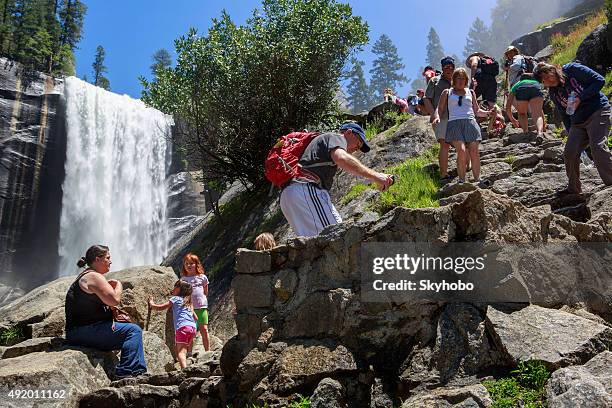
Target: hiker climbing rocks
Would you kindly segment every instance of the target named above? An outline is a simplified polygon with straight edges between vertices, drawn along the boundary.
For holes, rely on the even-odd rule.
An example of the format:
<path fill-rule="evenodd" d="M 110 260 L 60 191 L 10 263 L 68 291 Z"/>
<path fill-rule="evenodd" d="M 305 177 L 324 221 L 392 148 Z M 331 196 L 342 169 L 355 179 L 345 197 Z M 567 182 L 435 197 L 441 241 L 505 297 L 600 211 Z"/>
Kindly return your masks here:
<path fill-rule="evenodd" d="M 276 242 L 274 237 L 272 233 L 266 232 L 261 234 L 260 234 L 255 238 L 254 243 L 254 249 L 260 251 L 272 249 L 276 246 Z"/>
<path fill-rule="evenodd" d="M 425 93 L 424 103 L 427 111 L 430 112 L 430 121 L 433 126 L 435 135 L 440 145 L 439 154 L 439 162 L 441 181 L 446 181 L 449 179 L 448 170 L 449 144 L 445 143 L 445 137 L 448 120 L 448 116 L 446 112 L 441 112 L 438 122 L 434 125 L 435 111 L 438 106 L 443 91 L 451 87 L 452 76 L 455 69 L 455 63 L 453 57 L 446 57 L 441 60 L 442 74 L 435 77 L 428 83 Z"/>
<path fill-rule="evenodd" d="M 465 179 L 468 153 L 471 161 L 474 182 L 480 182 L 479 143 L 482 139 L 480 127 L 476 121 L 476 116 L 486 117 L 490 112 L 481 110 L 478 105 L 474 91 L 467 88 L 469 80 L 467 72 L 464 68 L 457 68 L 452 75 L 452 88 L 443 91 L 439 104 L 434 114 L 434 124 L 440 123 L 440 115 L 448 110 L 448 122 L 445 141 L 453 145 L 457 151 L 457 167 L 459 183 L 463 183 Z"/>
<path fill-rule="evenodd" d="M 469 88 L 474 90 L 477 97 L 482 97 L 483 102 L 491 109 L 495 104 L 497 99 L 497 86 L 496 77 L 499 73 L 499 64 L 495 59 L 480 52 L 470 54 L 466 61 L 466 66 L 470 71 L 471 82 Z"/>
<path fill-rule="evenodd" d="M 268 179 L 283 187 L 280 200 L 282 211 L 296 235 L 308 237 L 318 235 L 325 227 L 342 222 L 340 215 L 333 205 L 329 194 L 337 169 L 340 168 L 354 175 L 363 177 L 377 184 L 383 191 L 393 183 L 392 175 L 377 172 L 365 166 L 350 153 L 360 150 L 366 154 L 370 149 L 365 137 L 365 133 L 361 127 L 353 122 L 340 126 L 340 133 L 310 134 L 299 135 L 291 133 L 282 139 L 284 144 L 279 147 L 278 153 L 272 150 L 266 161 L 266 175 Z M 298 149 L 307 143 L 303 153 L 298 154 L 299 162 L 294 167 L 287 151 L 294 145 Z M 288 166 L 288 182 L 282 184 L 283 178 L 278 175 Z M 279 168 L 276 160 L 284 156 Z M 295 139 L 295 144 L 287 146 Z"/>
<path fill-rule="evenodd" d="M 399 106 L 401 113 L 409 113 L 410 105 L 407 99 L 403 99 L 396 96 L 394 91 L 390 88 L 384 89 L 384 98 L 385 102 L 390 102 L 395 104 Z M 414 111 L 411 113 L 414 114 Z"/>
<path fill-rule="evenodd" d="M 605 185 L 612 185 L 612 155 L 607 145 L 607 140 L 611 124 L 611 108 L 608 99 L 601 91 L 605 81 L 601 75 L 586 66 L 576 63 L 568 63 L 562 67 L 545 63 L 539 63 L 534 70 L 534 77 L 549 89 L 549 95 L 554 102 L 563 120 L 564 125 L 569 134 L 564 151 L 564 158 L 568 182 L 568 187 L 560 193 L 578 194 L 582 192 L 581 188 L 579 168 L 581 152 L 589 145 L 596 168 Z M 570 103 L 572 98 L 574 102 Z"/>
<path fill-rule="evenodd" d="M 187 350 L 192 348 L 192 343 L 196 333 L 196 322 L 197 316 L 191 301 L 192 289 L 189 283 L 178 279 L 175 283 L 170 300 L 162 304 L 155 304 L 152 299 L 148 299 L 148 304 L 151 309 L 160 311 L 172 308 L 173 320 L 175 331 L 175 340 L 176 354 L 181 368 L 186 368 Z"/>
<path fill-rule="evenodd" d="M 513 46 L 509 46 L 506 50 L 504 54 L 505 61 L 504 68 L 506 72 L 506 92 L 509 93 L 512 86 L 522 79 L 533 79 L 533 71 L 538 61 L 533 57 L 522 55 L 517 47 Z"/>
<path fill-rule="evenodd" d="M 510 121 L 516 128 L 521 127 L 524 133 L 528 133 L 528 112 L 530 113 L 533 120 L 535 122 L 537 134 L 540 135 L 544 133 L 544 118 L 543 107 L 544 99 L 540 83 L 534 79 L 523 79 L 515 83 L 512 87 L 505 106 L 506 113 Z M 516 107 L 518 114 L 518 120 L 513 117 L 512 110 L 512 106 Z"/>

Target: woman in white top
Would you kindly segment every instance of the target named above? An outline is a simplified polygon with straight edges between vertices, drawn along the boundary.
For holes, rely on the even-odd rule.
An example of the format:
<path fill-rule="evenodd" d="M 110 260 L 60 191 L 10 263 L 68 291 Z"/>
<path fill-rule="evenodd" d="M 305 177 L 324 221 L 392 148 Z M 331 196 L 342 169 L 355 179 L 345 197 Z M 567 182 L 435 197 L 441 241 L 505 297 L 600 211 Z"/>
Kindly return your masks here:
<path fill-rule="evenodd" d="M 479 143 L 482 139 L 480 127 L 475 119 L 476 115 L 486 117 L 491 112 L 482 110 L 478 105 L 476 96 L 473 90 L 468 89 L 469 76 L 464 68 L 458 68 L 453 73 L 452 77 L 451 88 L 442 92 L 437 109 L 434 114 L 434 125 L 440 122 L 440 116 L 448 107 L 448 124 L 445 137 L 446 142 L 451 144 L 457 151 L 457 170 L 460 184 L 465 181 L 468 152 L 471 160 L 472 170 L 475 182 L 480 182 Z"/>

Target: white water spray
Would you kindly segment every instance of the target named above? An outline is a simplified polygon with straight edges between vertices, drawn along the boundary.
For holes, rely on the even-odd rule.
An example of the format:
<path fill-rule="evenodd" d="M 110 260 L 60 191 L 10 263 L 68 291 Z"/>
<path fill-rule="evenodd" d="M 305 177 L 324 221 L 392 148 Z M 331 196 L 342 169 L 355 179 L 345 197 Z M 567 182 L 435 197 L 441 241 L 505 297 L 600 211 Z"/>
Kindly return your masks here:
<path fill-rule="evenodd" d="M 166 172 L 170 162 L 170 138 L 172 119 L 157 110 L 145 106 L 141 101 L 109 92 L 74 77 L 68 77 L 65 82 L 65 91 L 67 144 L 59 245 L 60 265 L 59 276 L 75 274 L 77 261 L 91 245 L 100 244 L 109 246 L 113 264 L 110 270 L 118 270 L 130 266 L 159 264 L 168 251 L 168 237 Z"/>

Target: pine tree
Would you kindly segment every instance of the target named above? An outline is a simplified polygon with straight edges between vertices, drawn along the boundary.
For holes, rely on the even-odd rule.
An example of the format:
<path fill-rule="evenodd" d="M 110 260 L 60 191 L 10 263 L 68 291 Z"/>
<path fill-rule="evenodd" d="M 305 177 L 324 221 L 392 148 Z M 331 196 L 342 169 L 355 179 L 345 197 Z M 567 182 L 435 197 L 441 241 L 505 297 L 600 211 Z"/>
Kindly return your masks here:
<path fill-rule="evenodd" d="M 152 57 L 154 63 L 150 67 L 152 75 L 157 77 L 157 71 L 160 69 L 165 69 L 170 67 L 172 63 L 171 54 L 165 49 L 160 49 L 154 53 Z"/>
<path fill-rule="evenodd" d="M 445 56 L 443 48 L 439 37 L 437 33 L 433 27 L 431 27 L 428 36 L 428 43 L 426 49 L 427 56 L 426 60 L 427 64 L 437 69 L 441 69 L 440 64 L 441 59 Z"/>
<path fill-rule="evenodd" d="M 46 13 L 44 1 L 38 0 L 24 0 L 16 3 L 16 20 L 17 24 L 14 31 L 14 47 L 10 53 L 11 57 L 22 63 L 28 69 L 45 71 L 45 67 L 46 63 L 52 54 L 52 40 L 50 35 L 46 29 Z"/>
<path fill-rule="evenodd" d="M 10 46 L 12 42 L 13 22 L 14 4 L 14 0 L 0 0 L 0 55 L 8 55 Z"/>
<path fill-rule="evenodd" d="M 466 59 L 471 54 L 475 52 L 482 52 L 488 55 L 493 55 L 495 50 L 492 48 L 493 40 L 491 31 L 480 18 L 477 17 L 474 21 L 468 33 L 466 40 L 466 44 L 464 48 L 463 55 Z"/>
<path fill-rule="evenodd" d="M 364 62 L 353 58 L 352 61 L 352 69 L 347 73 L 347 77 L 350 81 L 347 87 L 347 98 L 351 109 L 353 113 L 357 113 L 366 110 L 370 107 L 370 102 L 371 98 L 370 93 L 370 89 L 366 81 L 363 70 Z"/>
<path fill-rule="evenodd" d="M 102 74 L 107 73 L 107 68 L 104 64 L 105 54 L 105 50 L 100 44 L 96 49 L 95 59 L 92 65 L 93 71 L 93 85 L 101 87 L 107 90 L 110 90 L 110 81 Z"/>
<path fill-rule="evenodd" d="M 372 76 L 370 84 L 371 93 L 381 102 L 385 88 L 390 88 L 394 89 L 407 81 L 407 79 L 401 72 L 405 67 L 397 52 L 397 48 L 388 36 L 384 34 L 375 42 L 372 52 L 378 57 L 373 61 L 373 68 L 369 71 Z"/>

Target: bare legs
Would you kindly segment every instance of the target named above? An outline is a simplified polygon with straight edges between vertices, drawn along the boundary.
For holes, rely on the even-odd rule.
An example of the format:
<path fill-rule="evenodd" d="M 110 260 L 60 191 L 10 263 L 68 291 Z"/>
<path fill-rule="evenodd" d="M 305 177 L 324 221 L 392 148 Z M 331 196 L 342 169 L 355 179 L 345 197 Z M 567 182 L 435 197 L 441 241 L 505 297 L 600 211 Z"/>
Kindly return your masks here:
<path fill-rule="evenodd" d="M 480 181 L 480 170 L 479 147 L 479 142 L 470 142 L 466 144 L 462 141 L 453 141 L 452 144 L 457 152 L 457 170 L 460 181 L 465 181 L 466 171 L 468 161 L 471 161 L 472 173 L 475 181 Z"/>
<path fill-rule="evenodd" d="M 528 103 L 529 107 L 529 111 L 532 117 L 535 122 L 538 135 L 544 133 L 544 124 L 543 101 L 544 101 L 543 97 L 538 97 L 531 99 Z"/>

